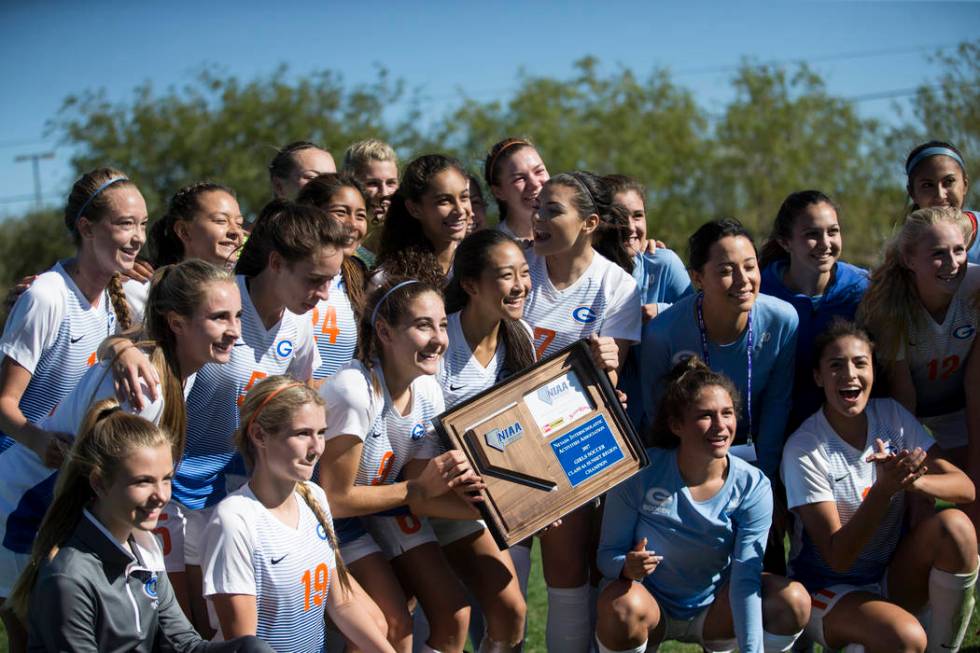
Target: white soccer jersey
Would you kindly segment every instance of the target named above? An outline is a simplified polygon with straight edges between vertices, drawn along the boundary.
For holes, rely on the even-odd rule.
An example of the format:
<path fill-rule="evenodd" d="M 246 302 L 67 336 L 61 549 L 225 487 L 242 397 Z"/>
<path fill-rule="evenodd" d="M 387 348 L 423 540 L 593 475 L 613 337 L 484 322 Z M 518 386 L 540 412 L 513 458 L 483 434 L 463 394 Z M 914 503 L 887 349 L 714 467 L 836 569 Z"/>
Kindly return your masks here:
<path fill-rule="evenodd" d="M 19 443 L 0 454 L 0 476 L 4 481 L 0 486 L 0 542 L 4 548 L 14 553 L 28 555 L 42 519 L 52 500 L 57 471 L 46 467 L 34 451 Z M 107 364 L 103 363 L 89 368 L 72 391 L 61 401 L 51 414 L 40 421 L 39 426 L 47 430 L 75 435 L 92 404 L 115 396 L 113 380 Z M 181 516 L 182 512 L 178 506 L 172 504 L 165 509 L 161 521 L 159 533 L 167 571 L 183 571 L 183 561 Z M 156 401 L 146 404 L 141 412 L 125 402 L 121 406 L 123 410 L 140 416 L 157 425 L 163 413 L 164 402 L 161 393 Z M 188 381 L 184 392 L 194 383 L 192 376 Z M 144 397 L 148 394 L 147 388 L 143 387 Z M 175 542 L 181 545 L 176 552 Z M 180 555 L 169 555 L 173 551 Z"/>
<path fill-rule="evenodd" d="M 948 306 L 943 324 L 936 323 L 922 305 L 918 307 L 919 313 L 918 326 L 912 326 L 904 352 L 916 392 L 916 412 L 933 431 L 938 442 L 945 448 L 967 445 L 966 421 L 964 415 L 949 416 L 965 408 L 964 384 L 966 361 L 980 325 L 980 311 L 974 303 L 980 287 L 980 266 L 970 264 L 964 278 Z"/>
<path fill-rule="evenodd" d="M 447 315 L 447 332 L 449 344 L 439 362 L 439 370 L 435 376 L 443 390 L 446 408 L 451 408 L 457 404 L 489 388 L 516 371 L 505 370 L 503 366 L 506 355 L 506 346 L 499 336 L 497 349 L 486 368 L 476 359 L 464 335 L 460 321 L 461 311 Z M 521 319 L 520 324 L 526 331 L 533 348 L 533 338 L 529 326 Z"/>
<path fill-rule="evenodd" d="M 257 617 L 257 636 L 278 651 L 320 653 L 324 646 L 324 614 L 336 571 L 336 559 L 326 531 L 302 496 L 295 491 L 292 496 L 299 509 L 299 523 L 295 529 L 281 522 L 257 499 L 248 485 L 244 485 L 219 503 L 206 529 L 203 568 L 203 595 L 208 597 L 218 594 L 239 594 L 255 596 Z M 329 524 L 333 528 L 326 496 L 321 488 L 307 481 Z M 218 639 L 223 639 L 213 607 L 209 600 L 209 611 L 212 623 L 219 631 Z"/>
<path fill-rule="evenodd" d="M 40 275 L 18 299 L 7 319 L 0 344 L 0 356 L 8 356 L 33 375 L 19 403 L 19 407 L 29 422 L 37 423 L 45 416 L 73 389 L 87 369 L 95 363 L 98 345 L 116 330 L 116 320 L 107 291 L 101 293 L 97 304 L 90 304 L 59 261 L 48 271 Z M 14 440 L 0 433 L 0 452 L 10 446 Z"/>
<path fill-rule="evenodd" d="M 342 276 L 338 273 L 332 282 L 327 300 L 320 301 L 311 313 L 313 332 L 322 363 L 313 373 L 313 379 L 322 379 L 331 376 L 350 362 L 356 350 L 358 335 L 358 326 Z"/>
<path fill-rule="evenodd" d="M 630 275 L 597 252 L 593 252 L 593 259 L 589 266 L 575 282 L 563 290 L 556 290 L 547 273 L 546 257 L 535 255 L 532 250 L 526 253 L 532 280 L 532 289 L 525 306 L 524 319 L 533 329 L 536 357 L 540 359 L 578 340 L 595 334 L 636 342 L 640 341 L 642 324 L 640 298 L 636 283 Z"/>
<path fill-rule="evenodd" d="M 434 377 L 426 375 L 416 378 L 412 384 L 412 408 L 408 415 L 401 416 L 392 407 L 380 364 L 376 362 L 370 370 L 356 359 L 323 384 L 319 392 L 326 402 L 327 424 L 326 440 L 342 435 L 354 435 L 362 440 L 363 446 L 355 483 L 359 485 L 379 485 L 397 482 L 405 463 L 416 458 L 431 458 L 439 452 L 438 438 L 430 430 L 432 418 L 445 410 L 442 391 Z"/>
<path fill-rule="evenodd" d="M 876 479 L 875 464 L 866 462 L 867 457 L 876 451 L 875 440 L 880 438 L 892 450 L 921 448 L 927 452 L 935 442 L 914 416 L 893 399 L 871 399 L 866 408 L 868 427 L 865 447 L 856 449 L 839 437 L 827 420 L 823 408 L 806 420 L 785 444 L 781 466 L 781 476 L 786 489 L 787 502 L 789 509 L 820 502 L 834 502 L 842 525 L 846 524 L 856 512 Z M 892 498 L 890 507 L 871 540 L 863 549 L 849 570 L 842 572 L 833 571 L 807 536 L 801 520 L 796 520 L 790 558 L 793 575 L 812 591 L 838 583 L 861 585 L 879 581 L 901 537 L 905 503 L 904 494 L 900 492 Z"/>
<path fill-rule="evenodd" d="M 233 347 L 230 361 L 226 364 L 207 363 L 199 372 L 187 402 L 188 422 L 185 452 L 173 483 L 173 497 L 192 510 L 212 505 L 244 482 L 245 472 L 241 458 L 235 451 L 233 435 L 239 424 L 239 408 L 247 393 L 256 383 L 269 376 L 287 374 L 301 381 L 310 379 L 314 370 L 320 367 L 321 361 L 313 338 L 312 325 L 308 316 L 295 314 L 286 309 L 279 323 L 267 330 L 253 305 L 243 276 L 236 276 L 242 300 L 242 334 Z"/>
<path fill-rule="evenodd" d="M 144 319 L 145 311 L 150 285 L 150 281 L 143 282 L 132 279 L 127 279 L 122 285 L 126 300 L 129 306 L 132 319 L 134 324 L 141 324 Z"/>

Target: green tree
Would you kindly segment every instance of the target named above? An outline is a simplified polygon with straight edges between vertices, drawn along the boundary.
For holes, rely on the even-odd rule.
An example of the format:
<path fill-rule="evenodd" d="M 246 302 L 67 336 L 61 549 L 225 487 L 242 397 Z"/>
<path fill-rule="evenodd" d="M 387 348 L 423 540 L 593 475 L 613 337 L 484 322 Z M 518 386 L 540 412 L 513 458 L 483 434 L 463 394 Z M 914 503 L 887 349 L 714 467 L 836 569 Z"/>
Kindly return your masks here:
<path fill-rule="evenodd" d="M 103 89 L 68 97 L 51 125 L 76 152 L 71 161 L 78 172 L 110 163 L 129 173 L 146 196 L 151 216 L 157 215 L 171 194 L 185 184 L 207 179 L 224 183 L 235 189 L 246 214 L 255 214 L 271 197 L 267 167 L 277 147 L 294 140 L 311 140 L 328 148 L 338 160 L 349 143 L 370 136 L 388 139 L 398 146 L 412 139 L 415 130 L 410 123 L 389 127 L 383 118 L 387 107 L 404 96 L 403 84 L 381 70 L 372 84 L 347 88 L 338 74 L 328 70 L 291 80 L 286 67 L 279 67 L 273 74 L 247 81 L 205 70 L 185 86 L 157 93 L 149 81 L 136 88 L 130 100 L 111 103 Z"/>
<path fill-rule="evenodd" d="M 70 256 L 74 249 L 64 223 L 64 217 L 60 211 L 43 210 L 29 213 L 19 218 L 11 218 L 0 222 L 0 292 L 4 295 L 10 285 L 24 276 L 39 273 L 59 259 Z M 4 310 L 0 306 L 0 314 Z"/>
<path fill-rule="evenodd" d="M 814 187 L 828 193 L 841 205 L 849 259 L 868 263 L 901 202 L 901 195 L 881 164 L 881 128 L 877 121 L 861 118 L 852 103 L 828 94 L 823 79 L 805 65 L 794 70 L 743 63 L 732 82 L 737 96 L 714 127 L 715 157 L 704 180 L 710 213 L 735 215 L 752 228 L 760 239 L 767 236 L 780 203 L 791 192 Z"/>

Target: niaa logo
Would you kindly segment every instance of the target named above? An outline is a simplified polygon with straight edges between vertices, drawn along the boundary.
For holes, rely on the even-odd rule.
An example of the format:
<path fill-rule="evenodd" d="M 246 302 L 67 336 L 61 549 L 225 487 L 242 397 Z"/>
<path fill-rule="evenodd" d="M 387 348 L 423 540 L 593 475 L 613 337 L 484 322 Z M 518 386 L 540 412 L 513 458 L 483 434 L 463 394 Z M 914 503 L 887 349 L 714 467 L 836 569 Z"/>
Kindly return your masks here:
<path fill-rule="evenodd" d="M 969 338 L 974 335 L 976 330 L 974 326 L 968 324 L 956 328 L 953 332 L 953 336 L 958 339 L 964 340 Z"/>
<path fill-rule="evenodd" d="M 598 317 L 594 310 L 591 307 L 583 305 L 578 307 L 571 312 L 573 317 L 577 322 L 588 324 L 596 321 Z"/>
<path fill-rule="evenodd" d="M 411 434 L 411 438 L 413 441 L 417 441 L 423 438 L 425 434 L 425 427 L 420 423 L 416 423 L 412 429 Z"/>
<path fill-rule="evenodd" d="M 516 422 L 512 425 L 492 430 L 485 434 L 486 441 L 489 446 L 501 452 L 510 444 L 519 439 L 523 434 L 523 428 L 520 422 Z"/>
<path fill-rule="evenodd" d="M 281 358 L 286 358 L 290 356 L 293 352 L 293 343 L 289 340 L 281 340 L 276 345 L 276 351 L 277 355 Z"/>
<path fill-rule="evenodd" d="M 551 405 L 555 399 L 555 398 L 569 389 L 569 385 L 567 381 L 561 381 L 561 382 L 545 386 L 537 390 L 537 397 L 546 404 Z"/>
<path fill-rule="evenodd" d="M 327 540 L 327 533 L 322 523 L 318 523 L 316 529 L 318 537 L 322 540 Z"/>

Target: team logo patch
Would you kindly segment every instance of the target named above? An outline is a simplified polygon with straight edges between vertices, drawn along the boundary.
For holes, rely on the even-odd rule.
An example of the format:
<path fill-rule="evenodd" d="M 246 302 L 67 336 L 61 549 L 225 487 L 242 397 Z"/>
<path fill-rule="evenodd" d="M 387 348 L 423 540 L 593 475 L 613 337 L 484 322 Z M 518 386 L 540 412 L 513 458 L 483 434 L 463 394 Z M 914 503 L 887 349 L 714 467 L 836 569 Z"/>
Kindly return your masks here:
<path fill-rule="evenodd" d="M 493 429 L 485 434 L 485 440 L 489 446 L 501 452 L 510 444 L 521 438 L 523 434 L 523 428 L 519 421 L 513 424 L 499 429 Z"/>
<path fill-rule="evenodd" d="M 143 591 L 146 596 L 151 599 L 156 600 L 158 597 L 157 591 L 158 579 L 156 572 L 143 584 Z"/>
<path fill-rule="evenodd" d="M 953 336 L 958 339 L 964 340 L 969 338 L 973 336 L 976 330 L 974 326 L 967 324 L 968 325 L 963 325 L 957 328 L 953 331 Z"/>
<path fill-rule="evenodd" d="M 598 319 L 598 316 L 591 307 L 582 305 L 572 311 L 572 317 L 577 321 L 581 323 L 588 324 L 594 322 Z"/>
<path fill-rule="evenodd" d="M 648 490 L 645 495 L 642 510 L 647 513 L 658 512 L 666 512 L 673 501 L 673 494 L 668 490 L 663 488 L 653 487 Z"/>
<path fill-rule="evenodd" d="M 277 355 L 281 358 L 288 358 L 293 352 L 293 343 L 289 340 L 284 340 L 277 342 L 275 348 Z"/>
<path fill-rule="evenodd" d="M 411 434 L 411 438 L 413 441 L 417 441 L 421 439 L 425 436 L 425 428 L 421 423 L 417 423 L 412 429 Z"/>
<path fill-rule="evenodd" d="M 323 524 L 318 523 L 316 529 L 318 537 L 322 540 L 327 540 L 327 534 Z"/>

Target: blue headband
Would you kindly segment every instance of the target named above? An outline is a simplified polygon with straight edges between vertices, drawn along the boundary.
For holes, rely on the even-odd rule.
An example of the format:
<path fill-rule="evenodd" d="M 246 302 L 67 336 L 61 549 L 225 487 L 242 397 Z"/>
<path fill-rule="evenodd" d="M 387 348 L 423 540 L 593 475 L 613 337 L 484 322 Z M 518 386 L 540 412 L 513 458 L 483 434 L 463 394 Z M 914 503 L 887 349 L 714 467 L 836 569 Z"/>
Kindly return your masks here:
<path fill-rule="evenodd" d="M 397 284 L 388 290 L 381 298 L 376 305 L 372 312 L 371 319 L 372 328 L 375 325 L 378 311 L 390 295 L 397 290 L 403 287 L 413 284 L 420 283 L 417 279 L 408 279 Z"/>
<path fill-rule="evenodd" d="M 99 186 L 83 204 L 75 216 L 75 223 L 80 219 L 91 202 L 104 190 L 111 185 L 119 181 L 128 181 L 128 178 L 124 176 L 120 176 L 111 178 Z"/>
<path fill-rule="evenodd" d="M 950 148 L 941 146 L 937 146 L 927 148 L 917 153 L 909 162 L 906 167 L 906 175 L 911 177 L 911 173 L 918 164 L 925 158 L 937 155 L 942 155 L 947 156 L 955 160 L 964 172 L 966 167 L 964 162 L 959 154 Z"/>

